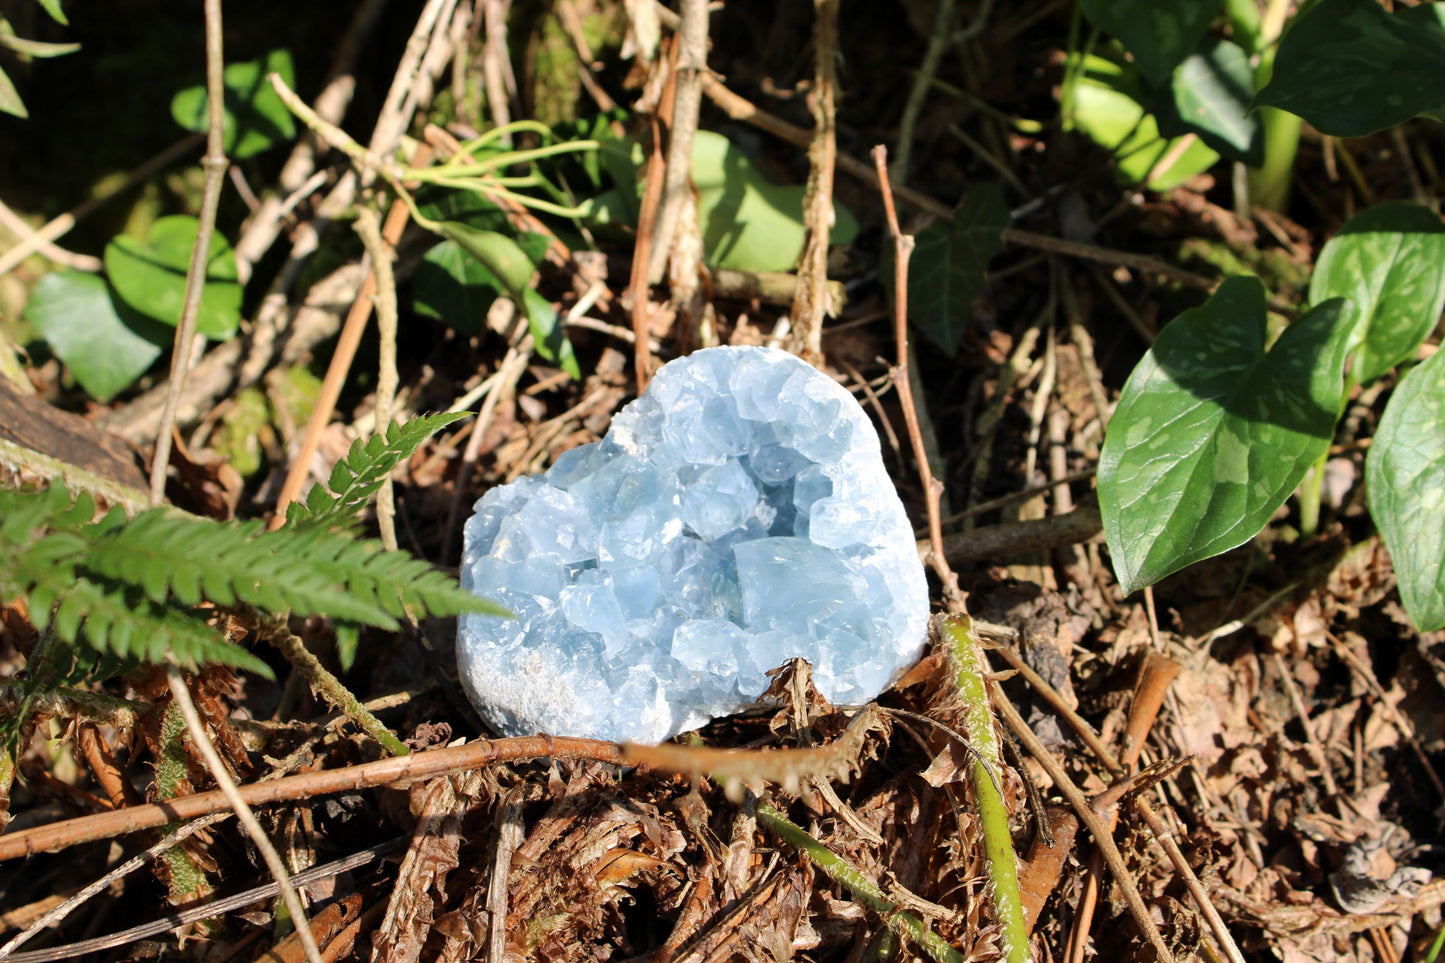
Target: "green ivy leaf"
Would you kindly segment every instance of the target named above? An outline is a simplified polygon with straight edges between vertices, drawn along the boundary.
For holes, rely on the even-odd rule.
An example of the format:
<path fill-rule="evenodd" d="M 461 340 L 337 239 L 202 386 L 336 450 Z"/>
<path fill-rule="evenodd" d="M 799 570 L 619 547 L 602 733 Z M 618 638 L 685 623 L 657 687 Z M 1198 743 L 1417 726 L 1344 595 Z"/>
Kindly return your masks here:
<path fill-rule="evenodd" d="M 1152 190 L 1167 191 L 1216 164 L 1220 156 L 1200 139 L 1189 145 L 1162 136 L 1156 118 L 1146 111 L 1137 68 L 1106 56 L 1091 55 L 1084 59 L 1084 68 L 1074 89 L 1073 120 L 1076 126 L 1099 145 L 1113 152 L 1119 177 L 1129 183 L 1143 183 L 1164 159 L 1173 157 L 1169 166 L 1144 184 Z"/>
<path fill-rule="evenodd" d="M 1399 124 L 1420 114 L 1445 112 L 1445 88 L 1439 81 L 1445 74 L 1445 12 L 1439 3 L 1424 3 L 1389 13 L 1375 0 L 1321 0 L 1297 20 L 1281 40 L 1269 84 L 1256 96 L 1255 105 L 1272 105 L 1300 116 L 1325 135 L 1359 137 Z"/>
<path fill-rule="evenodd" d="M 136 313 L 114 298 L 103 277 L 79 271 L 68 270 L 46 275 L 34 286 L 23 315 L 67 366 L 79 384 L 96 400 L 108 401 L 146 372 L 172 338 L 172 331 Z"/>
<path fill-rule="evenodd" d="M 242 160 L 262 152 L 275 144 L 292 141 L 296 135 L 295 120 L 266 78 L 274 70 L 294 89 L 294 72 L 290 52 L 279 48 L 256 60 L 230 64 L 223 72 L 224 101 L 224 145 L 226 153 L 235 160 Z M 171 115 L 182 128 L 197 132 L 207 131 L 209 121 L 209 105 L 205 87 L 200 85 L 181 89 L 171 102 Z"/>
<path fill-rule="evenodd" d="M 188 216 L 172 216 L 158 219 L 152 226 L 147 240 L 143 242 L 128 235 L 116 236 L 105 249 L 104 262 L 111 283 L 122 300 L 141 314 L 174 328 L 179 322 L 183 304 L 186 274 L 198 231 L 198 220 Z M 231 246 L 218 232 L 212 235 L 198 321 L 198 331 L 212 339 L 227 340 L 234 336 L 239 326 L 242 291 Z"/>
<path fill-rule="evenodd" d="M 413 307 L 419 315 L 436 319 L 467 335 L 479 333 L 488 310 L 499 293 L 505 293 L 502 284 L 482 262 L 471 255 L 456 241 L 446 240 L 430 249 L 418 264 L 412 278 Z"/>
<path fill-rule="evenodd" d="M 972 187 L 951 225 L 936 221 L 918 234 L 909 264 L 908 314 L 915 327 L 951 356 L 955 355 L 969 320 L 972 302 L 982 288 L 987 264 L 1000 248 L 1002 231 L 1010 222 L 1010 215 L 999 187 L 991 182 L 981 182 Z M 893 273 L 891 247 L 886 247 L 879 274 L 887 291 L 893 292 Z"/>
<path fill-rule="evenodd" d="M 795 268 L 802 252 L 805 236 L 803 210 L 804 186 L 775 184 L 763 175 L 743 152 L 720 134 L 699 129 L 695 136 L 692 155 L 692 179 L 697 192 L 698 221 L 703 237 L 706 262 L 711 266 L 749 271 L 788 271 Z M 847 209 L 835 203 L 835 223 L 830 233 L 830 244 L 846 244 L 857 234 L 857 221 Z"/>
<path fill-rule="evenodd" d="M 446 221 L 439 225 L 440 229 L 480 263 L 501 284 L 501 289 L 526 315 L 537 353 L 546 360 L 557 362 L 574 378 L 580 378 L 580 368 L 552 305 L 532 288 L 531 281 L 536 269 L 536 262 L 518 242 L 499 232 L 479 230 L 458 222 Z"/>
<path fill-rule="evenodd" d="M 1221 11 L 1224 0 L 1172 0 L 1162 3 L 1157 0 L 1080 0 L 1080 7 L 1094 26 L 1118 39 L 1131 54 L 1145 76 L 1155 83 L 1162 83 L 1197 47 L 1214 19 Z"/>
<path fill-rule="evenodd" d="M 1392 557 L 1403 605 L 1421 633 L 1445 628 L 1445 352 L 1437 352 L 1406 375 L 1394 391 L 1377 430 L 1366 461 L 1366 479 L 1370 510 Z"/>
<path fill-rule="evenodd" d="M 1207 37 L 1198 50 L 1185 59 L 1153 101 L 1153 112 L 1162 136 L 1179 137 L 1190 132 L 1197 134 L 1209 147 L 1223 156 L 1255 166 L 1263 163 L 1263 147 L 1260 121 L 1249 112 L 1254 90 L 1254 70 L 1245 51 L 1237 45 L 1223 39 Z"/>
<path fill-rule="evenodd" d="M 1362 385 L 1373 381 L 1398 364 L 1410 358 L 1434 328 L 1445 307 L 1445 228 L 1437 214 L 1422 206 L 1404 202 L 1388 202 L 1358 213 L 1325 245 L 1318 258 L 1310 284 L 1310 303 L 1315 304 L 1337 296 L 1351 299 L 1359 312 L 1356 333 L 1358 347 L 1351 376 Z"/>
<path fill-rule="evenodd" d="M 1256 534 L 1296 487 L 1310 466 L 1327 450 L 1341 407 L 1344 365 L 1354 313 L 1346 301 L 1333 300 L 1317 306 L 1287 327 L 1273 346 L 1267 347 L 1265 292 L 1257 278 L 1227 279 L 1203 306 L 1184 312 L 1165 328 L 1129 377 L 1107 431 L 1098 469 L 1098 490 L 1103 523 L 1117 578 L 1125 592 L 1132 592 L 1186 566 L 1238 546 Z"/>

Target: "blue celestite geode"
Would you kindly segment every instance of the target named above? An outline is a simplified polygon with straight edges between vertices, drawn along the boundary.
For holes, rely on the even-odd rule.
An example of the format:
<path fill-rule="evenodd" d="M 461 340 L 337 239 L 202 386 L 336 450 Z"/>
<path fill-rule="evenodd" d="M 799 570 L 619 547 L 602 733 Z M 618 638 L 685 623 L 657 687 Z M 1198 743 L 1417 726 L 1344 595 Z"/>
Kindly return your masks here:
<path fill-rule="evenodd" d="M 881 460 L 878 436 L 857 402 L 842 386 L 787 352 L 757 347 L 719 347 L 696 352 L 661 367 L 644 394 L 617 414 L 604 440 L 565 452 L 548 472 L 489 490 L 466 525 L 461 584 L 513 611 L 515 619 L 469 614 L 458 625 L 458 660 L 462 681 L 479 712 L 504 735 L 547 734 L 655 742 L 750 705 L 769 685 L 765 673 L 796 656 L 809 660 L 818 690 L 835 703 L 859 703 L 877 696 L 923 649 L 929 607 L 925 577 L 909 522 Z"/>

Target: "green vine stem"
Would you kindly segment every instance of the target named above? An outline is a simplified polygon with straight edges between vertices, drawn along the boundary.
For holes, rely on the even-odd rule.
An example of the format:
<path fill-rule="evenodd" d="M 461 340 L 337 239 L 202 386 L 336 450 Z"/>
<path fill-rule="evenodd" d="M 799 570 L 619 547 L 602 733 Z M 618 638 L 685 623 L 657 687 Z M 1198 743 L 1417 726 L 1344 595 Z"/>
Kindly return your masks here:
<path fill-rule="evenodd" d="M 944 649 L 948 667 L 952 671 L 963 707 L 964 733 L 970 741 L 973 757 L 971 776 L 979 811 L 991 892 L 997 919 L 1003 929 L 1002 938 L 1003 959 L 1011 963 L 1026 963 L 1030 960 L 1028 937 L 1018 879 L 1017 863 L 1010 830 L 1008 810 L 995 774 L 1002 770 L 1001 751 L 987 689 L 987 666 L 973 630 L 972 620 L 966 616 L 941 616 L 934 623 L 945 645 Z"/>
<path fill-rule="evenodd" d="M 903 911 L 878 885 L 845 859 L 832 851 L 772 806 L 760 803 L 757 807 L 757 821 L 798 849 L 831 879 L 847 889 L 866 906 L 881 917 L 890 930 L 913 941 L 936 963 L 964 963 L 965 957 L 934 932 L 917 916 Z"/>
<path fill-rule="evenodd" d="M 393 756 L 406 756 L 411 750 L 363 705 L 337 677 L 328 671 L 306 647 L 302 640 L 288 630 L 283 622 L 276 620 L 263 628 L 263 634 L 302 675 L 315 690 L 337 710 L 343 713 Z"/>

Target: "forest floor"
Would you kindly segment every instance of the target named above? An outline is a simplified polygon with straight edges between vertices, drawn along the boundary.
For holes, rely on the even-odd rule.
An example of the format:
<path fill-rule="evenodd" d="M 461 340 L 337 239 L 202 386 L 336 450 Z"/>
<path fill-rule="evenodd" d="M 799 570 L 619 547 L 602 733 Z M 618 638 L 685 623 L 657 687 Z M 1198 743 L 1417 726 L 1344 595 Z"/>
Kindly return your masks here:
<path fill-rule="evenodd" d="M 889 299 L 892 254 L 882 195 L 869 180 L 875 144 L 895 157 L 916 86 L 920 104 L 892 182 L 905 232 L 949 218 L 975 185 L 996 181 L 1015 217 L 984 283 L 960 316 L 955 352 L 915 328 L 913 374 L 921 431 L 943 487 L 943 534 L 966 604 L 1032 743 L 1016 742 L 1005 786 L 1040 959 L 1422 960 L 1439 930 L 1445 634 L 1415 632 L 1363 503 L 1363 458 L 1393 381 L 1353 398 L 1330 460 L 1318 532 L 1301 536 L 1292 500 L 1254 540 L 1126 597 L 1100 534 L 1093 476 L 1108 414 L 1153 334 L 1227 273 L 1260 274 L 1276 303 L 1300 304 L 1314 257 L 1351 213 L 1385 200 L 1435 198 L 1441 129 L 1414 122 L 1392 133 L 1339 142 L 1305 131 L 1284 213 L 1237 214 L 1227 161 L 1160 193 L 1121 184 L 1109 153 L 1058 122 L 1073 5 L 844 4 L 835 43 L 837 159 L 833 196 L 857 221 L 856 235 L 827 254 L 827 276 L 847 294 L 822 327 L 820 368 L 855 392 L 883 437 L 884 459 L 922 539 L 928 504 L 895 387 L 896 344 Z M 979 828 L 963 757 L 906 713 L 953 720 L 948 682 L 935 653 L 879 700 L 888 711 L 829 782 L 749 783 L 618 765 L 615 751 L 513 745 L 513 761 L 319 792 L 321 774 L 373 771 L 384 752 L 240 621 L 236 639 L 267 659 L 278 680 L 211 667 L 192 681 L 224 756 L 245 785 L 287 777 L 281 801 L 257 810 L 292 872 L 314 871 L 306 898 L 325 960 L 914 959 L 924 952 L 894 931 L 905 914 L 970 959 L 999 958 Z M 401 548 L 455 572 L 460 520 L 490 487 L 542 470 L 564 451 L 605 435 L 611 417 L 636 394 L 636 367 L 704 344 L 790 343 L 795 280 L 780 297 L 748 291 L 721 271 L 648 287 L 632 274 L 639 233 L 566 234 L 568 253 L 542 262 L 532 284 L 563 318 L 581 377 L 536 349 L 508 298 L 456 291 L 445 308 L 423 278 L 436 234 L 409 226 L 396 242 L 396 418 L 451 408 L 483 412 L 426 442 L 393 476 Z M 355 77 L 340 125 L 362 144 L 379 115 L 441 151 L 495 120 L 476 105 L 500 95 L 511 118 L 609 128 L 647 144 L 680 75 L 623 57 L 644 0 L 480 1 L 423 5 L 449 12 L 418 31 L 428 50 L 406 110 L 388 99 L 417 5 L 232 6 L 227 19 L 227 61 L 289 47 L 296 56 L 296 89 L 312 105 L 329 77 Z M 336 150 L 283 175 L 284 147 L 241 162 L 221 204 L 220 229 L 246 257 L 245 325 L 237 341 L 210 345 L 181 403 L 170 498 L 210 518 L 267 518 L 300 456 L 339 328 L 370 265 L 345 211 L 321 211 L 349 160 Z M 22 75 L 31 118 L 2 120 L 0 196 L 32 229 L 97 193 L 107 198 L 59 243 L 66 252 L 97 257 L 111 235 L 200 204 L 196 144 L 115 192 L 116 172 L 129 172 L 180 137 L 162 106 L 185 78 L 200 77 L 198 3 L 76 11 L 66 38 L 83 49 Z M 7 607 L 0 668 L 11 722 L 25 709 L 2 844 L 17 832 L 48 832 L 46 851 L 0 863 L 0 944 L 177 827 L 169 818 L 90 834 L 81 819 L 153 801 L 168 738 L 167 687 L 153 668 L 29 702 L 17 697 L 36 639 L 21 611 Z M 272 879 L 228 810 L 40 931 L 12 959 L 304 960 L 275 892 L 205 916 L 188 911 Z M 712 13 L 699 128 L 730 138 L 772 182 L 804 185 L 815 102 L 814 5 L 801 1 L 720 3 Z M 167 364 L 159 361 L 136 384 L 101 404 L 16 318 L 55 258 L 33 255 L 0 280 L 5 336 L 44 415 L 27 444 L 105 473 L 98 451 L 119 451 L 121 484 L 143 489 Z M 410 748 L 435 749 L 488 734 L 456 686 L 451 620 L 429 620 L 413 631 L 363 630 L 356 662 L 343 672 L 330 621 L 292 617 L 290 629 Z M 718 721 L 699 732 L 699 747 L 767 749 L 841 741 L 852 712 L 827 705 L 797 666 L 775 684 L 768 710 Z M 371 324 L 303 466 L 323 483 L 354 440 L 375 431 L 381 339 Z M 836 882 L 761 819 L 759 805 L 777 807 L 880 888 L 887 910 Z M 1109 867 L 1063 794 L 1062 775 L 1111 823 L 1122 864 Z M 201 758 L 186 751 L 181 795 L 213 787 Z M 924 66 L 931 36 L 961 30 L 935 66 Z M 176 49 L 194 50 L 194 77 L 178 78 Z M 317 173 L 292 210 L 269 207 Z M 1115 755 L 1143 766 L 1143 782 L 1125 776 Z"/>

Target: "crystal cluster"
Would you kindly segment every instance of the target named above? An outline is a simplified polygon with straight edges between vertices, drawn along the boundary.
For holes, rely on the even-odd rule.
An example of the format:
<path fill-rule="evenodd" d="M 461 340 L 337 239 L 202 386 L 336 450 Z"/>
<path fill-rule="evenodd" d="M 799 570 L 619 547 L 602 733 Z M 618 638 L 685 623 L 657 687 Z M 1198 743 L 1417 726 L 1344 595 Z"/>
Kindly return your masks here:
<path fill-rule="evenodd" d="M 567 451 L 548 472 L 487 491 L 466 525 L 461 584 L 513 611 L 513 620 L 474 614 L 460 620 L 457 661 L 469 697 L 487 721 L 507 736 L 536 733 L 654 742 L 744 708 L 767 688 L 766 672 L 797 656 L 809 660 L 819 691 L 836 703 L 870 700 L 918 656 L 924 642 L 928 609 L 926 582 L 908 520 L 882 463 L 877 433 L 849 391 L 787 352 L 753 346 L 704 349 L 661 367 L 644 394 L 618 414 L 604 440 Z"/>

